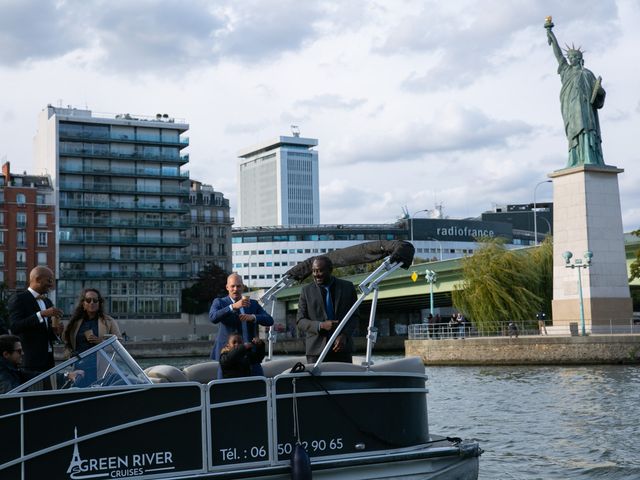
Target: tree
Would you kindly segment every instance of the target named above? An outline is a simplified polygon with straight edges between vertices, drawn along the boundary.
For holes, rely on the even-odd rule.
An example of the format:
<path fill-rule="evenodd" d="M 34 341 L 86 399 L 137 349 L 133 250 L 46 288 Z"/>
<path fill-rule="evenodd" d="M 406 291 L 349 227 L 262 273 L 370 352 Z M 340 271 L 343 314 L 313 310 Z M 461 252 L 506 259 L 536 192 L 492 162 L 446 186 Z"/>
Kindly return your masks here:
<path fill-rule="evenodd" d="M 636 252 L 636 259 L 631 263 L 630 268 L 630 273 L 629 282 L 634 280 L 640 278 L 640 248 Z M 631 232 L 634 236 L 640 237 L 640 229 Z"/>
<path fill-rule="evenodd" d="M 478 328 L 487 331 L 499 331 L 507 321 L 532 321 L 536 314 L 545 304 L 550 306 L 551 292 L 552 253 L 551 240 L 546 240 L 542 246 L 532 251 L 523 252 L 506 249 L 502 240 L 496 239 L 481 239 L 482 246 L 471 256 L 462 259 L 462 269 L 463 279 L 462 286 L 455 288 L 452 295 L 454 307 L 463 312 L 474 321 Z"/>
<path fill-rule="evenodd" d="M 0 331 L 8 331 L 10 324 L 9 326 L 8 297 L 8 289 L 6 284 L 3 281 L 0 285 Z"/>
<path fill-rule="evenodd" d="M 213 300 L 218 297 L 223 296 L 226 292 L 225 286 L 228 273 L 218 266 L 214 264 L 208 264 L 198 275 L 198 279 L 192 286 L 182 290 L 182 309 L 183 313 L 196 314 L 204 313 L 208 311 Z"/>

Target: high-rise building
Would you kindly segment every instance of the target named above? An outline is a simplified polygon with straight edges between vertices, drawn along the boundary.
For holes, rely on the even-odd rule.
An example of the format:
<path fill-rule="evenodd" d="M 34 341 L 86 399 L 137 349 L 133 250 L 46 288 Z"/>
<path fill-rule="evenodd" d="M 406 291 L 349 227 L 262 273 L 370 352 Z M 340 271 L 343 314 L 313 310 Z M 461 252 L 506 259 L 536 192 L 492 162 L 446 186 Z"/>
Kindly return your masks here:
<path fill-rule="evenodd" d="M 55 258 L 56 246 L 53 190 L 49 176 L 39 176 L 26 174 L 15 174 L 10 171 L 10 163 L 6 162 L 2 167 L 2 174 L 0 178 L 0 282 L 5 284 L 9 292 L 26 288 L 28 284 L 28 276 L 31 269 L 38 265 L 48 266 L 55 271 Z"/>
<path fill-rule="evenodd" d="M 112 316 L 123 318 L 180 318 L 181 292 L 191 275 L 189 250 L 189 172 L 182 170 L 189 157 L 180 153 L 190 143 L 183 135 L 190 128 L 185 122 L 161 114 L 151 117 L 126 114 L 113 115 L 97 114 L 85 109 L 49 107 L 40 114 L 35 144 L 37 168 L 50 174 L 55 188 L 58 236 L 57 303 L 65 312 L 72 312 L 82 288 L 97 287 L 107 300 L 107 309 Z"/>
<path fill-rule="evenodd" d="M 304 225 L 320 224 L 319 193 L 318 152 L 312 148 L 318 145 L 318 139 L 300 137 L 296 134 L 293 136 L 281 136 L 238 152 L 240 160 L 238 170 L 239 192 L 238 212 L 241 226 Z"/>
<path fill-rule="evenodd" d="M 227 272 L 231 272 L 231 227 L 234 221 L 230 216 L 229 200 L 220 192 L 215 191 L 211 185 L 204 184 L 198 181 L 191 180 L 191 188 L 189 201 L 191 212 L 191 273 L 193 278 L 197 277 L 198 273 L 202 271 L 207 264 L 215 264 Z"/>

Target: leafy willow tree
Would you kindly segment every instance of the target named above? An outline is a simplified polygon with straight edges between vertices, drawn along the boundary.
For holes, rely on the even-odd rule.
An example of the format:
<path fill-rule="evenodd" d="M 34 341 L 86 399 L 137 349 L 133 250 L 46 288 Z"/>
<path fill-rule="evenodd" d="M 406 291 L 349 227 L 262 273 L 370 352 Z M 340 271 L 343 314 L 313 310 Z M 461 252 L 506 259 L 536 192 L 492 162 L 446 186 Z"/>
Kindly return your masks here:
<path fill-rule="evenodd" d="M 481 329 L 491 331 L 499 331 L 507 321 L 512 320 L 517 322 L 530 321 L 535 318 L 535 313 L 541 309 L 549 313 L 552 293 L 552 248 L 550 239 L 546 240 L 540 248 L 523 252 L 506 249 L 502 240 L 496 239 L 481 239 L 482 246 L 472 255 L 462 260 L 463 283 L 461 287 L 456 287 L 452 293 L 454 307 L 463 312 Z"/>
<path fill-rule="evenodd" d="M 636 259 L 631 263 L 630 268 L 630 273 L 629 282 L 634 280 L 640 278 L 640 248 L 636 252 Z M 640 229 L 632 232 L 631 233 L 636 236 L 640 237 Z"/>
<path fill-rule="evenodd" d="M 182 309 L 184 313 L 197 314 L 204 313 L 208 311 L 213 300 L 218 297 L 223 296 L 226 292 L 225 286 L 228 273 L 218 266 L 214 264 L 208 264 L 198 275 L 198 280 L 190 287 L 182 290 Z"/>

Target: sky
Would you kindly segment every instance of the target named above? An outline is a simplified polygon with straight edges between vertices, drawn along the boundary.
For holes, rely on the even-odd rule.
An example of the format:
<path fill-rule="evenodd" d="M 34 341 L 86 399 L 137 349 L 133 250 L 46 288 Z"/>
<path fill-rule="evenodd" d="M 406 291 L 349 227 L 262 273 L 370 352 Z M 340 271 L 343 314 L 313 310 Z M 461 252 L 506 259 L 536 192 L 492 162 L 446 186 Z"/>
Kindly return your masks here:
<path fill-rule="evenodd" d="M 319 139 L 321 223 L 393 223 L 405 208 L 419 219 L 438 203 L 449 218 L 475 217 L 497 205 L 533 202 L 535 186 L 566 164 L 567 146 L 560 110 L 558 64 L 546 39 L 544 18 L 552 14 L 558 42 L 583 48 L 586 67 L 599 76 L 608 95 L 600 115 L 605 163 L 625 169 L 619 177 L 624 231 L 640 229 L 640 149 L 633 147 L 640 134 L 640 69 L 637 64 L 640 41 L 640 3 L 636 0 L 484 0 L 480 1 L 346 0 L 0 0 L 0 160 L 11 162 L 12 171 L 34 173 L 33 148 L 38 115 L 47 105 L 85 107 L 97 113 L 167 114 L 190 123 L 189 176 L 212 186 L 230 199 L 232 215 L 236 215 L 238 150 L 291 132 L 291 125 L 298 125 L 302 136 Z M 552 201 L 552 184 L 541 184 L 536 191 L 537 202 Z"/>

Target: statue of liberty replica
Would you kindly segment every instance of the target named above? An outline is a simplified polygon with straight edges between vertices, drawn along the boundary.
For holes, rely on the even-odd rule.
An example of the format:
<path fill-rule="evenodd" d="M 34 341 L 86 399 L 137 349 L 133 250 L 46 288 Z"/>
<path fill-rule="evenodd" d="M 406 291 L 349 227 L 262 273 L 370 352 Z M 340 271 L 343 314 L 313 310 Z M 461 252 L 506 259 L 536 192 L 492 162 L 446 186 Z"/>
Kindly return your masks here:
<path fill-rule="evenodd" d="M 592 72 L 584 67 L 583 52 L 580 48 L 567 47 L 565 57 L 552 30 L 554 26 L 551 17 L 547 17 L 544 27 L 547 31 L 548 42 L 551 46 L 559 65 L 558 70 L 562 84 L 560 95 L 562 117 L 568 142 L 568 157 L 567 168 L 588 164 L 595 165 L 604 165 L 601 143 L 601 134 L 597 110 L 604 106 L 605 92 L 601 85 L 601 77 L 596 78 Z"/>
<path fill-rule="evenodd" d="M 552 30 L 552 17 L 547 17 L 544 25 L 548 39 L 559 65 L 558 70 L 562 85 L 560 94 L 561 108 L 568 145 L 568 161 L 565 167 L 547 175 L 553 180 L 554 199 L 553 250 L 553 296 L 552 305 L 553 327 L 559 333 L 569 334 L 579 319 L 582 335 L 589 333 L 623 333 L 627 331 L 633 310 L 628 281 L 618 177 L 624 170 L 604 163 L 598 111 L 604 104 L 605 92 L 601 85 L 601 79 L 583 66 L 583 53 L 580 48 L 568 47 L 563 53 Z M 585 268 L 578 270 L 578 278 L 574 269 L 577 264 Z M 576 255 L 575 263 L 571 264 L 572 255 Z"/>

